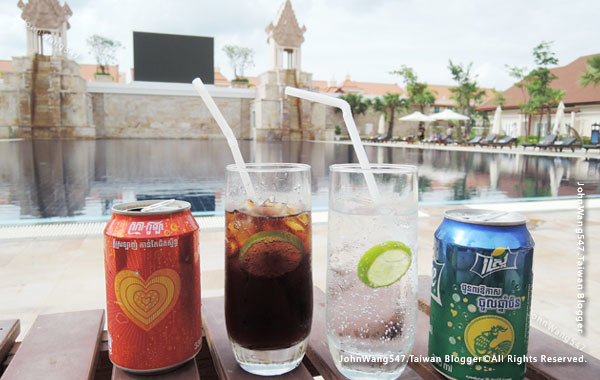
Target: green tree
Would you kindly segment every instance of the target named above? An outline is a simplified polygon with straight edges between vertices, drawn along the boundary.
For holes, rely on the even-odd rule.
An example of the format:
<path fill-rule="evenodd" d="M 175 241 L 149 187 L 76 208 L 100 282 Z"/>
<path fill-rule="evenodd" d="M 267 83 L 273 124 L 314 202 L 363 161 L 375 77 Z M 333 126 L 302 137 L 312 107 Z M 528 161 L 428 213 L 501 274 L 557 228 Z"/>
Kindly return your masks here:
<path fill-rule="evenodd" d="M 502 108 L 506 102 L 506 97 L 505 97 L 503 92 L 498 91 L 494 89 L 492 89 L 493 97 L 491 101 L 493 103 L 491 104 L 500 105 Z"/>
<path fill-rule="evenodd" d="M 537 110 L 527 103 L 527 92 L 525 78 L 527 76 L 528 68 L 523 66 L 516 66 L 504 65 L 507 69 L 509 75 L 516 80 L 514 86 L 520 89 L 522 96 L 522 100 L 518 102 L 519 108 L 522 113 L 528 115 L 530 120 L 537 111 Z M 530 123 L 528 123 L 527 131 L 526 133 L 528 137 L 530 134 Z"/>
<path fill-rule="evenodd" d="M 349 103 L 353 116 L 360 115 L 364 115 L 367 111 L 369 107 L 369 103 L 364 99 L 362 95 L 358 94 L 348 93 L 349 94 L 340 95 L 339 98 L 344 100 Z M 335 108 L 335 112 L 342 112 L 337 108 Z"/>
<path fill-rule="evenodd" d="M 453 94 L 452 98 L 457 102 L 460 112 L 464 114 L 471 119 L 475 111 L 475 107 L 483 102 L 483 98 L 485 95 L 485 90 L 479 89 L 476 79 L 477 76 L 471 73 L 472 66 L 472 62 L 467 65 L 459 64 L 454 64 L 450 59 L 448 67 L 450 71 L 453 79 L 457 82 L 458 86 L 450 88 L 450 90 Z M 468 121 L 465 130 L 465 136 L 470 136 L 471 121 Z"/>
<path fill-rule="evenodd" d="M 253 59 L 254 55 L 254 51 L 250 48 L 232 45 L 225 45 L 222 50 L 228 58 L 236 80 L 244 80 L 244 73 L 247 68 L 254 66 L 254 62 Z"/>
<path fill-rule="evenodd" d="M 584 71 L 581 77 L 581 85 L 585 87 L 592 83 L 595 88 L 600 82 L 600 55 L 597 55 L 587 60 L 588 67 L 586 71 Z"/>
<path fill-rule="evenodd" d="M 489 118 L 489 114 L 490 113 L 481 111 L 475 110 L 473 112 L 473 117 L 481 119 L 483 128 L 488 126 L 490 121 Z M 468 135 L 467 138 L 471 138 L 475 136 Z"/>
<path fill-rule="evenodd" d="M 399 70 L 392 71 L 391 74 L 400 75 L 403 79 L 405 85 L 408 98 L 409 106 L 415 106 L 421 113 L 425 113 L 425 107 L 432 105 L 435 101 L 435 97 L 432 91 L 428 87 L 427 83 L 419 82 L 416 74 L 412 68 L 403 65 Z"/>
<path fill-rule="evenodd" d="M 393 132 L 395 115 L 396 113 L 408 110 L 409 106 L 409 102 L 407 98 L 402 98 L 400 94 L 396 93 L 395 94 L 387 93 L 381 97 L 373 98 L 373 100 L 369 99 L 367 101 L 370 107 L 377 112 L 384 112 L 388 122 L 388 129 L 386 137 L 389 139 L 393 137 Z"/>
<path fill-rule="evenodd" d="M 539 112 L 540 116 L 540 123 L 542 122 L 545 111 L 547 111 L 547 125 L 551 126 L 551 112 L 552 108 L 556 107 L 565 94 L 564 90 L 560 89 L 554 89 L 550 87 L 551 82 L 558 78 L 555 74 L 551 72 L 548 66 L 558 64 L 558 60 L 555 55 L 551 50 L 552 42 L 543 41 L 533 49 L 534 61 L 537 67 L 527 74 L 523 80 L 526 89 L 529 95 L 529 99 L 527 104 L 524 108 L 528 113 Z M 538 128 L 538 138 L 540 134 L 540 130 Z"/>
<path fill-rule="evenodd" d="M 527 96 L 524 82 L 523 81 L 527 74 L 528 68 L 524 66 L 515 66 L 505 65 L 509 75 L 516 80 L 515 86 L 521 90 L 523 103 L 523 104 L 527 101 Z"/>
<path fill-rule="evenodd" d="M 122 45 L 121 43 L 99 35 L 93 35 L 88 37 L 86 41 L 90 49 L 90 52 L 96 60 L 100 74 L 108 74 L 108 66 L 116 63 L 116 56 L 117 50 L 121 49 Z"/>

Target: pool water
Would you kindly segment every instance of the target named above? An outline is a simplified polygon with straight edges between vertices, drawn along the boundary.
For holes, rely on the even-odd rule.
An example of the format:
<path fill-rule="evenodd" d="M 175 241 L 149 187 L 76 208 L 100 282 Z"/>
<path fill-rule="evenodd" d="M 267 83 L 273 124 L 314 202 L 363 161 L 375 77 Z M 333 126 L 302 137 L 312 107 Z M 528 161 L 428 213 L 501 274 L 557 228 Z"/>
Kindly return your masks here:
<path fill-rule="evenodd" d="M 122 202 L 156 198 L 163 199 L 177 198 L 191 201 L 194 213 L 203 214 L 222 213 L 225 189 L 224 167 L 233 161 L 225 140 L 106 140 L 84 141 L 23 140 L 0 143 L 0 223 L 5 224 L 31 219 L 50 219 L 85 220 L 108 219 L 112 205 Z M 419 196 L 421 204 L 440 204 L 468 202 L 486 202 L 551 197 L 576 196 L 579 182 L 584 183 L 586 195 L 600 194 L 600 166 L 597 160 L 518 155 L 505 150 L 504 153 L 484 153 L 368 146 L 366 150 L 371 162 L 413 164 L 419 167 Z M 304 142 L 261 143 L 250 141 L 239 141 L 242 152 L 247 162 L 296 162 L 310 164 L 312 168 L 313 210 L 324 210 L 327 206 L 328 172 L 329 164 L 357 162 L 351 146 L 343 144 Z"/>

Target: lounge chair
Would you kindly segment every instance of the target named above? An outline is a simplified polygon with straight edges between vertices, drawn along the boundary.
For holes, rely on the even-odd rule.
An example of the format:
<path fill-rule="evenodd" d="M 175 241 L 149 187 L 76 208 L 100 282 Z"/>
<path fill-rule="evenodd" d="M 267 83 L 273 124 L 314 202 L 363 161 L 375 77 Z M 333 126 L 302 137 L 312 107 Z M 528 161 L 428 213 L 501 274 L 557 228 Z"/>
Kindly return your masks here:
<path fill-rule="evenodd" d="M 485 145 L 489 145 L 493 143 L 496 139 L 497 138 L 497 134 L 490 133 L 492 134 L 489 134 L 484 138 L 479 141 L 478 145 L 482 146 Z"/>
<path fill-rule="evenodd" d="M 372 142 L 376 142 L 378 138 L 385 135 L 375 135 L 370 137 L 362 140 L 365 140 L 363 141 Z"/>
<path fill-rule="evenodd" d="M 498 140 L 491 144 L 495 147 L 499 147 L 503 148 L 505 146 L 511 147 L 514 144 L 516 146 L 518 142 L 518 139 L 508 136 L 498 139 Z"/>
<path fill-rule="evenodd" d="M 599 134 L 597 133 L 592 133 L 592 137 L 590 143 L 591 144 L 587 144 L 583 145 L 583 147 L 587 153 L 589 149 L 600 149 L 599 136 Z"/>
<path fill-rule="evenodd" d="M 557 138 L 557 136 L 555 135 L 548 135 L 544 137 L 543 141 L 535 145 L 537 147 L 541 149 L 547 149 L 552 147 Z"/>
<path fill-rule="evenodd" d="M 600 149 L 600 145 L 598 144 L 592 145 L 594 144 L 584 144 L 583 147 L 587 153 L 589 149 Z"/>
<path fill-rule="evenodd" d="M 544 137 L 544 139 L 539 144 L 537 143 L 528 142 L 524 143 L 521 144 L 525 150 L 528 147 L 533 147 L 535 150 L 535 147 L 537 147 L 541 144 L 545 144 L 545 145 L 549 144 L 553 144 L 556 139 L 556 136 L 554 135 L 548 135 Z"/>
<path fill-rule="evenodd" d="M 464 142 L 463 144 L 466 145 L 476 145 L 482 140 L 482 136 L 475 136 L 475 137 L 469 140 Z"/>
<path fill-rule="evenodd" d="M 567 137 L 569 138 L 564 138 L 560 141 L 556 141 L 552 146 L 556 151 L 560 151 L 561 153 L 564 148 L 570 148 L 573 152 L 575 151 L 575 147 L 577 147 L 581 146 L 581 143 L 577 141 L 577 139 L 573 137 Z"/>
<path fill-rule="evenodd" d="M 380 135 L 373 139 L 373 142 L 386 142 L 390 140 L 391 139 L 386 136 L 388 135 Z"/>
<path fill-rule="evenodd" d="M 521 143 L 521 145 L 524 149 L 524 150 L 528 147 L 534 147 L 534 149 L 537 143 L 529 142 L 523 142 L 525 143 Z"/>

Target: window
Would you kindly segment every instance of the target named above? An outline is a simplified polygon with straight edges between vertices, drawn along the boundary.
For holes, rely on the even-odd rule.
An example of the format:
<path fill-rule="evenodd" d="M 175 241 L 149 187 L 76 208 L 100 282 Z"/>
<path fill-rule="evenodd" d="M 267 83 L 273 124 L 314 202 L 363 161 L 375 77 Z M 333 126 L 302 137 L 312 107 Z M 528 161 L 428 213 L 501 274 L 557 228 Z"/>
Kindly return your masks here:
<path fill-rule="evenodd" d="M 284 49 L 284 51 L 286 58 L 285 60 L 286 64 L 286 69 L 292 69 L 294 68 L 294 64 L 293 59 L 294 53 L 293 49 Z"/>

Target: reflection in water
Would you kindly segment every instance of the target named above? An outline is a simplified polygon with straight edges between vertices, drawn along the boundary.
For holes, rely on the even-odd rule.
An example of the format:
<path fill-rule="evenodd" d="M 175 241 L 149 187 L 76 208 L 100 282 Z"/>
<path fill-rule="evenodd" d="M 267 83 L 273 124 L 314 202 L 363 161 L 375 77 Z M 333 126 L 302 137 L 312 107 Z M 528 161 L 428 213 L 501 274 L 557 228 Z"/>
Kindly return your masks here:
<path fill-rule="evenodd" d="M 156 140 L 119 140 L 73 141 L 26 140 L 0 143 L 0 222 L 18 219 L 83 216 L 87 218 L 108 216 L 113 203 L 154 198 L 166 199 L 173 198 L 186 199 L 193 203 L 195 211 L 223 211 L 224 166 L 233 162 L 226 141 Z M 507 153 L 495 154 L 382 147 L 365 147 L 371 162 L 389 162 L 419 165 L 419 190 L 421 202 L 436 203 L 465 200 L 484 201 L 520 198 L 576 195 L 577 181 L 586 182 L 585 193 L 600 194 L 600 169 L 597 161 L 516 155 Z M 312 166 L 313 208 L 325 208 L 327 204 L 328 166 L 335 163 L 357 162 L 351 146 L 338 144 L 299 142 L 286 142 L 276 143 L 241 141 L 240 146 L 245 159 L 251 162 L 301 162 Z"/>

